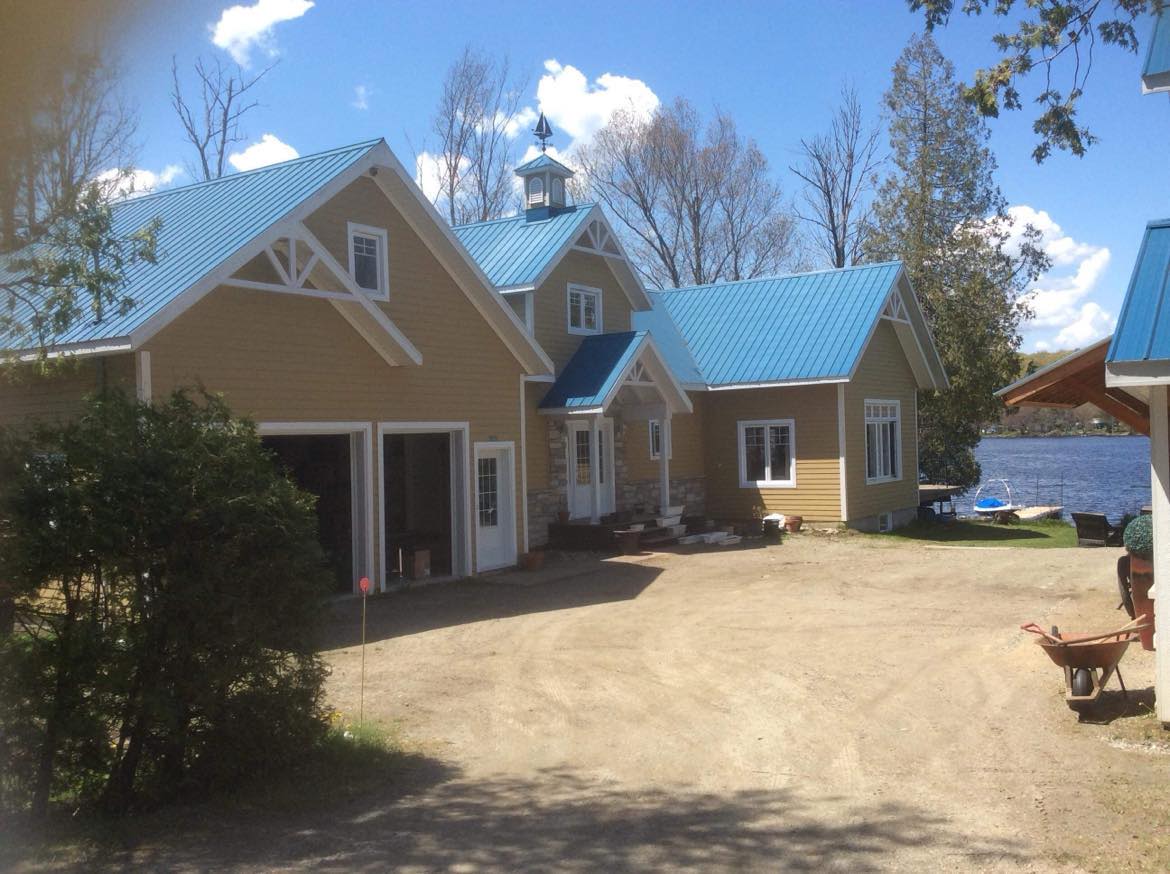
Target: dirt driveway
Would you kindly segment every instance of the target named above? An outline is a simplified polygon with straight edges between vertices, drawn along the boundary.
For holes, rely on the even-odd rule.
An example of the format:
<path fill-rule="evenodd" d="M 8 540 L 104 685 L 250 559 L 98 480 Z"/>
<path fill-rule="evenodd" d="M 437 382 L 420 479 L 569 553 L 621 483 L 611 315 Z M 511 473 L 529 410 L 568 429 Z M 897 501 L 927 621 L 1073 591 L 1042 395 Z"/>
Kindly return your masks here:
<path fill-rule="evenodd" d="M 177 868 L 311 868 L 319 870 L 911 870 L 1164 870 L 1166 822 L 1169 762 L 1153 721 L 1135 705 L 1105 725 L 1080 725 L 1063 703 L 1062 678 L 1016 626 L 1029 618 L 1072 628 L 1120 625 L 1112 588 L 1114 550 L 945 549 L 877 543 L 870 537 L 801 535 L 775 547 L 597 561 L 561 558 L 538 576 L 517 573 L 371 599 L 366 716 L 398 724 L 421 762 L 386 792 L 291 822 L 277 818 L 232 822 L 230 833 L 199 827 L 140 850 L 135 862 Z M 357 609 L 352 601 L 337 607 L 330 698 L 345 711 L 357 712 Z M 1132 649 L 1123 668 L 1138 701 L 1149 702 L 1154 667 L 1148 654 Z"/>

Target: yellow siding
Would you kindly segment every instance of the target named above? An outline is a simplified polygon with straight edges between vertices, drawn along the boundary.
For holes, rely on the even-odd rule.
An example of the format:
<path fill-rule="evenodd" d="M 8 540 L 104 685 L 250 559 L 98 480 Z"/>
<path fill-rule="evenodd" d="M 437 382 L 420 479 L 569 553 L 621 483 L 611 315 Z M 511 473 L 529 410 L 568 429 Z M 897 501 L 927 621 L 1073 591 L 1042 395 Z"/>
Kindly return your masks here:
<path fill-rule="evenodd" d="M 526 446 L 528 461 L 527 486 L 529 490 L 542 490 L 550 488 L 550 471 L 551 463 L 548 438 L 548 417 L 539 414 L 539 402 L 549 390 L 549 383 L 526 383 Z"/>
<path fill-rule="evenodd" d="M 852 382 L 845 388 L 846 454 L 848 519 L 853 522 L 884 512 L 916 507 L 918 503 L 917 478 L 918 465 L 917 452 L 916 383 L 893 327 L 887 320 L 881 320 Z M 896 482 L 866 485 L 864 406 L 866 398 L 878 400 L 899 400 L 901 409 L 902 477 Z"/>
<path fill-rule="evenodd" d="M 68 420 L 78 414 L 86 397 L 100 390 L 103 386 L 119 387 L 133 394 L 136 384 L 134 357 L 129 353 L 98 358 L 80 359 L 63 364 L 47 375 L 39 376 L 29 371 L 22 371 L 14 377 L 0 376 L 0 427 L 23 429 L 37 422 L 50 422 Z"/>
<path fill-rule="evenodd" d="M 698 477 L 704 475 L 703 440 L 703 397 L 694 392 L 690 397 L 694 407 L 693 414 L 682 414 L 672 417 L 673 451 L 670 458 L 669 468 L 671 479 Z M 647 421 L 631 421 L 626 424 L 624 435 L 626 474 L 628 481 L 658 480 L 659 475 L 659 461 L 650 459 L 648 425 Z"/>
<path fill-rule="evenodd" d="M 260 421 L 345 421 L 377 423 L 385 421 L 470 422 L 470 441 L 514 441 L 517 472 L 515 485 L 518 544 L 522 530 L 520 495 L 520 365 L 424 244 L 369 179 L 353 183 L 305 222 L 343 267 L 348 264 L 346 222 L 351 221 L 387 229 L 390 242 L 390 302 L 380 305 L 423 354 L 422 366 L 389 367 L 326 300 L 219 287 L 157 335 L 145 346 L 152 354 L 153 385 L 156 395 L 182 385 L 201 384 L 224 395 L 234 410 Z M 380 494 L 374 493 L 375 521 L 380 513 Z M 381 473 L 375 444 L 375 468 Z M 381 550 L 375 542 L 375 561 Z"/>
<path fill-rule="evenodd" d="M 775 512 L 800 515 L 810 522 L 840 522 L 840 489 L 837 414 L 837 390 L 835 385 L 815 385 L 792 388 L 754 389 L 710 392 L 705 398 L 703 437 L 709 515 L 731 518 L 743 518 Z M 772 489 L 741 488 L 739 484 L 737 422 L 758 419 L 793 419 L 796 468 L 796 487 Z"/>
<path fill-rule="evenodd" d="M 603 257 L 570 250 L 534 294 L 534 336 L 560 372 L 584 337 L 568 333 L 568 285 L 572 283 L 602 289 L 602 321 L 605 332 L 630 331 L 631 305 Z"/>

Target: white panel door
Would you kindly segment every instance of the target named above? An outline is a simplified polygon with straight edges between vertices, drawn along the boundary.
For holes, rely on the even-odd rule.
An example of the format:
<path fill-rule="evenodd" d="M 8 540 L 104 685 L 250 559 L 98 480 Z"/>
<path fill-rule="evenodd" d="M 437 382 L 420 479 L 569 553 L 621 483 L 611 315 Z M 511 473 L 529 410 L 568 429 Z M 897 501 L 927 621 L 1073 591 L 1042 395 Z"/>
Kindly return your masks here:
<path fill-rule="evenodd" d="M 591 427 L 588 421 L 569 421 L 568 426 L 568 484 L 570 517 L 576 519 L 589 519 L 591 515 Z M 613 480 L 613 420 L 605 419 L 599 429 L 601 466 L 599 472 L 599 511 L 602 515 L 614 512 L 615 492 Z"/>
<path fill-rule="evenodd" d="M 477 443 L 475 447 L 475 464 L 474 473 L 476 492 L 475 516 L 476 520 L 476 565 L 478 572 L 515 565 L 517 558 L 515 514 L 514 475 L 514 449 L 511 443 Z"/>

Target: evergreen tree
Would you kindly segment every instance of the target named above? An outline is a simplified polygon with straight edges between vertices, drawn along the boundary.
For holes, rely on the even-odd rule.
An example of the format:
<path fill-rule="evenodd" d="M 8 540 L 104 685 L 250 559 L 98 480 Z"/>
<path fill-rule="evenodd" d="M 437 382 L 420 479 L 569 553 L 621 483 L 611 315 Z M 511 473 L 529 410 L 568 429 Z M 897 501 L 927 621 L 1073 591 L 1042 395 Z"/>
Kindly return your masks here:
<path fill-rule="evenodd" d="M 905 264 L 952 384 L 949 390 L 923 394 L 919 403 L 920 467 L 929 480 L 970 487 L 981 479 L 974 453 L 982 423 L 998 419 L 1003 409 L 993 392 L 1017 377 L 1020 321 L 1028 312 L 1021 293 L 1048 266 L 1033 228 L 1012 229 L 1003 196 L 994 180 L 996 163 L 989 146 L 986 122 L 963 97 L 952 66 L 929 34 L 912 37 L 893 69 L 893 82 L 884 99 L 890 125 L 892 172 L 879 189 L 869 250 L 871 260 L 901 259 Z"/>

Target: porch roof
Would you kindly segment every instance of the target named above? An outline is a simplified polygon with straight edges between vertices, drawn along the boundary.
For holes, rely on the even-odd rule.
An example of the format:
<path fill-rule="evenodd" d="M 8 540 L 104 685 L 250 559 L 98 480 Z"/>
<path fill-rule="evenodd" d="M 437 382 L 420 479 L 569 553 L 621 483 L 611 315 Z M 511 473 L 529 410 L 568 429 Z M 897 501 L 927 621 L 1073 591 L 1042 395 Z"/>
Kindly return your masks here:
<path fill-rule="evenodd" d="M 601 413 L 609 408 L 623 387 L 629 386 L 638 390 L 653 388 L 671 412 L 690 412 L 692 408 L 684 390 L 674 378 L 647 331 L 631 331 L 593 335 L 584 339 L 540 404 L 541 412 L 579 413 Z"/>
<path fill-rule="evenodd" d="M 1106 385 L 1106 356 L 1112 338 L 1105 338 L 1085 348 L 1070 354 L 1000 390 L 996 393 L 1007 405 L 1072 408 L 1087 404 L 1096 406 L 1140 433 L 1148 434 L 1150 429 L 1150 416 L 1145 390 L 1110 387 Z"/>

